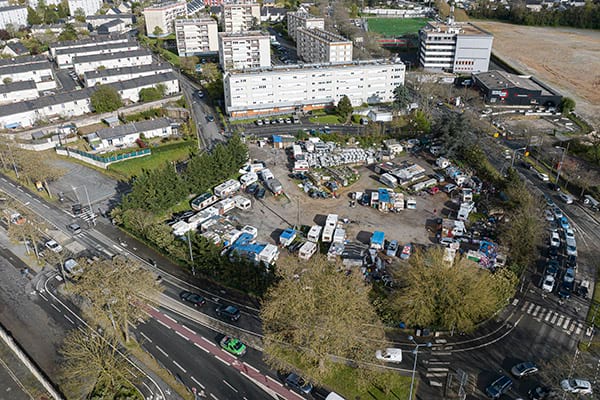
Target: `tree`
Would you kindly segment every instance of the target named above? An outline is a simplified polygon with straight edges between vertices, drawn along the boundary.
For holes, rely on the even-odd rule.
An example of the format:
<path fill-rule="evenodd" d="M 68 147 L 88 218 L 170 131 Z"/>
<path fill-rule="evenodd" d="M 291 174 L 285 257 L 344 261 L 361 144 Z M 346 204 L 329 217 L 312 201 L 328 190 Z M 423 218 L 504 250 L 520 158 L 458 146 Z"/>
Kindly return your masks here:
<path fill-rule="evenodd" d="M 143 102 L 147 102 L 156 101 L 162 99 L 165 95 L 166 91 L 166 87 L 162 84 L 158 84 L 156 87 L 146 88 L 141 89 L 139 93 L 140 101 Z"/>
<path fill-rule="evenodd" d="M 197 66 L 200 62 L 200 61 L 199 57 L 195 56 L 192 56 L 188 57 L 180 57 L 180 62 L 181 68 L 189 73 L 194 73 L 196 69 L 196 64 Z"/>
<path fill-rule="evenodd" d="M 108 85 L 99 85 L 91 96 L 90 100 L 93 108 L 96 113 L 103 113 L 115 111 L 124 105 L 120 95 L 117 90 L 113 87 Z"/>
<path fill-rule="evenodd" d="M 117 395 L 122 393 L 124 388 L 135 391 L 132 380 L 138 380 L 134 369 L 129 367 L 124 350 L 119 351 L 120 346 L 116 337 L 105 332 L 96 332 L 90 329 L 74 329 L 66 337 L 59 351 L 65 361 L 61 368 L 61 375 L 65 378 L 67 391 L 71 393 L 73 398 L 88 398 L 87 395 L 93 392 L 102 394 L 101 398 L 112 399 L 121 398 Z"/>
<path fill-rule="evenodd" d="M 82 297 L 89 306 L 86 311 L 92 321 L 100 326 L 111 327 L 116 335 L 120 336 L 125 342 L 129 342 L 129 326 L 135 326 L 140 320 L 145 321 L 149 317 L 145 311 L 146 304 L 155 302 L 161 290 L 160 286 L 152 273 L 144 269 L 137 263 L 125 257 L 116 257 L 111 260 L 99 260 L 88 266 L 81 275 L 77 284 L 73 286 L 73 293 Z"/>
<path fill-rule="evenodd" d="M 394 106 L 401 110 L 405 110 L 410 103 L 412 99 L 411 93 L 408 88 L 404 85 L 400 85 L 394 89 Z"/>
<path fill-rule="evenodd" d="M 28 6 L 27 9 L 27 19 L 28 25 L 38 25 L 42 24 L 43 20 L 42 18 L 32 7 Z"/>
<path fill-rule="evenodd" d="M 417 109 L 413 112 L 412 117 L 412 121 L 417 132 L 428 134 L 431 129 L 431 123 L 428 115 L 422 110 Z"/>
<path fill-rule="evenodd" d="M 77 33 L 73 25 L 69 23 L 66 23 L 62 31 L 58 36 L 58 40 L 60 41 L 64 41 L 75 40 L 78 38 Z"/>
<path fill-rule="evenodd" d="M 76 21 L 80 22 L 85 23 L 86 19 L 85 11 L 81 8 L 77 8 L 74 13 L 74 17 Z"/>
<path fill-rule="evenodd" d="M 156 25 L 152 33 L 154 35 L 152 36 L 158 37 L 162 36 L 163 32 L 162 28 Z"/>
<path fill-rule="evenodd" d="M 461 331 L 471 331 L 477 323 L 489 317 L 506 304 L 511 295 L 516 281 L 514 276 L 510 270 L 502 269 L 493 273 L 480 267 L 465 257 L 457 255 L 453 262 L 444 261 L 444 250 L 436 247 L 425 251 L 417 251 L 411 258 L 408 266 L 394 272 L 401 288 L 392 297 L 392 303 L 400 318 L 411 326 L 431 327 L 438 329 L 455 329 Z"/>
<path fill-rule="evenodd" d="M 375 350 L 386 342 L 383 326 L 369 300 L 370 289 L 358 272 L 346 274 L 340 270 L 340 265 L 333 265 L 323 256 L 317 256 L 307 263 L 292 256 L 279 261 L 277 265 L 280 281 L 268 291 L 260 312 L 264 330 L 264 351 L 268 363 L 275 368 L 289 369 L 291 365 L 299 368 L 296 360 L 302 360 L 302 374 L 312 381 L 321 382 L 331 374 L 335 367 L 331 357 L 335 356 L 360 362 L 372 362 Z"/>
<path fill-rule="evenodd" d="M 48 159 L 44 153 L 21 149 L 15 149 L 14 154 L 15 159 L 18 166 L 19 174 L 18 179 L 26 181 L 30 184 L 34 184 L 38 182 L 42 183 L 47 192 L 50 197 L 52 196 L 48 183 L 61 177 L 66 172 L 62 169 L 56 167 L 48 161 Z"/>
<path fill-rule="evenodd" d="M 560 108 L 563 115 L 566 115 L 570 113 L 574 110 L 576 106 L 576 101 L 569 97 L 563 97 L 561 101 Z"/>
<path fill-rule="evenodd" d="M 353 107 L 349 98 L 345 95 L 339 100 L 339 101 L 337 105 L 336 110 L 337 113 L 343 121 L 344 122 L 346 122 L 351 115 L 353 111 Z"/>

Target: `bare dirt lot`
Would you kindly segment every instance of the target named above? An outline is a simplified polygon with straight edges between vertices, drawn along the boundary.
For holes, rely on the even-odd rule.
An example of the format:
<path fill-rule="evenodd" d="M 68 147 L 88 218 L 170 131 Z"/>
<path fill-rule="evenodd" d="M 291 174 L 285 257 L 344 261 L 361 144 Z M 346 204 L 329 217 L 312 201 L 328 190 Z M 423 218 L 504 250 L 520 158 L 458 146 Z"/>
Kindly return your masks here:
<path fill-rule="evenodd" d="M 296 225 L 323 225 L 327 214 L 338 214 L 340 218 L 346 218 L 351 222 L 345 226 L 348 240 L 367 242 L 372 231 L 379 230 L 385 233 L 388 240 L 396 239 L 401 243 L 412 243 L 431 244 L 431 239 L 425 224 L 434 219 L 433 209 L 440 215 L 448 199 L 447 195 L 440 192 L 434 196 L 417 196 L 417 210 L 404 210 L 399 213 L 384 213 L 368 207 L 358 205 L 354 208 L 349 207 L 349 192 L 380 188 L 383 185 L 374 179 L 376 174 L 366 167 L 359 167 L 360 179 L 350 186 L 339 191 L 339 197 L 334 199 L 312 199 L 299 188 L 294 181 L 288 178 L 289 170 L 287 164 L 287 157 L 284 151 L 270 148 L 261 148 L 251 145 L 250 150 L 251 159 L 266 161 L 268 167 L 281 182 L 287 196 L 274 197 L 270 193 L 260 202 L 253 198 L 253 207 L 249 210 L 236 213 L 240 223 L 255 226 L 259 231 L 259 239 L 276 243 L 280 232 L 289 226 Z M 421 166 L 430 169 L 429 165 L 425 160 L 412 158 Z M 400 156 L 400 160 L 409 158 L 409 156 Z"/>
<path fill-rule="evenodd" d="M 577 111 L 587 119 L 600 124 L 600 54 L 600 31 L 565 28 L 536 27 L 522 26 L 490 21 L 472 21 L 477 25 L 494 34 L 493 52 L 506 61 L 525 73 L 530 73 L 577 101 Z"/>

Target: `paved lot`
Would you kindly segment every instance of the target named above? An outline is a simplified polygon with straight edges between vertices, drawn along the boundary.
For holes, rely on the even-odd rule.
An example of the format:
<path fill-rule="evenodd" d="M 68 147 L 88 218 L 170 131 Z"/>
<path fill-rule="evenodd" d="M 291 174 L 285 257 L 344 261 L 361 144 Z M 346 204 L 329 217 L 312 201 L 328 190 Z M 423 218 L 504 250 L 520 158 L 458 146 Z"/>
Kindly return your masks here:
<path fill-rule="evenodd" d="M 281 183 L 287 196 L 275 197 L 269 194 L 260 202 L 253 200 L 253 207 L 249 210 L 237 213 L 240 223 L 254 225 L 259 231 L 259 239 L 269 239 L 276 241 L 281 230 L 291 225 L 302 224 L 306 225 L 323 224 L 327 214 L 334 213 L 351 221 L 346 226 L 348 240 L 367 240 L 375 229 L 384 231 L 388 239 L 395 239 L 402 243 L 412 242 L 430 244 L 431 240 L 426 229 L 426 221 L 435 218 L 432 210 L 437 210 L 439 216 L 444 204 L 448 199 L 446 195 L 441 193 L 434 196 L 417 196 L 417 210 L 404 210 L 399 213 L 383 213 L 368 207 L 358 205 L 354 208 L 349 207 L 349 193 L 382 187 L 382 184 L 373 178 L 377 175 L 365 166 L 358 167 L 361 177 L 356 183 L 339 191 L 340 196 L 335 199 L 313 199 L 299 189 L 294 181 L 288 178 L 287 158 L 284 151 L 270 148 L 259 148 L 250 144 L 250 158 L 264 161 Z M 423 167 L 428 167 L 427 161 L 415 159 Z M 399 161 L 409 157 L 399 157 Z"/>

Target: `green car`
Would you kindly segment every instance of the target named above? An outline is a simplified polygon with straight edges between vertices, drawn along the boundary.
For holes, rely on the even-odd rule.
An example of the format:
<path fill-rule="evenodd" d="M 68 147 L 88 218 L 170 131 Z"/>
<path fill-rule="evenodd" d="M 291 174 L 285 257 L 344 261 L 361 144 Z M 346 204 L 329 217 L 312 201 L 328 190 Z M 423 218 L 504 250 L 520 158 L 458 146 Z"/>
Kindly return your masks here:
<path fill-rule="evenodd" d="M 245 344 L 238 339 L 226 336 L 220 341 L 220 346 L 226 351 L 236 356 L 242 356 L 246 353 L 247 349 Z"/>

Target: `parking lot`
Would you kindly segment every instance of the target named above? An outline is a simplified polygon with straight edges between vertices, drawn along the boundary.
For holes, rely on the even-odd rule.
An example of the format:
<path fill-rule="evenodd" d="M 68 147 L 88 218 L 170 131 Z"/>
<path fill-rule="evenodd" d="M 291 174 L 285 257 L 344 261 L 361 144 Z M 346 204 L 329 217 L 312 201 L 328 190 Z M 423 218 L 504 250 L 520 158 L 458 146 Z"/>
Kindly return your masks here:
<path fill-rule="evenodd" d="M 287 177 L 290 173 L 286 151 L 265 147 L 260 148 L 250 143 L 249 148 L 251 159 L 264 161 L 268 167 L 282 184 L 285 195 L 276 196 L 268 195 L 261 201 L 261 205 L 256 204 L 257 200 L 253 199 L 254 205 L 249 211 L 235 211 L 240 223 L 254 226 L 259 230 L 259 240 L 276 241 L 283 229 L 291 225 L 306 225 L 323 224 L 327 214 L 338 214 L 341 219 L 347 219 L 346 230 L 348 240 L 367 242 L 374 230 L 384 231 L 388 240 L 396 239 L 401 243 L 412 243 L 431 244 L 433 235 L 426 230 L 427 222 L 436 218 L 435 211 L 439 217 L 448 198 L 446 194 L 440 193 L 433 196 L 417 196 L 417 210 L 404 210 L 398 213 L 384 213 L 366 206 L 350 207 L 350 193 L 383 187 L 376 179 L 377 174 L 365 166 L 357 167 L 361 177 L 353 185 L 339 189 L 337 198 L 319 199 L 312 199 L 300 189 L 297 182 Z M 425 167 L 430 167 L 424 160 L 406 155 L 399 158 L 399 160 L 410 159 Z"/>

